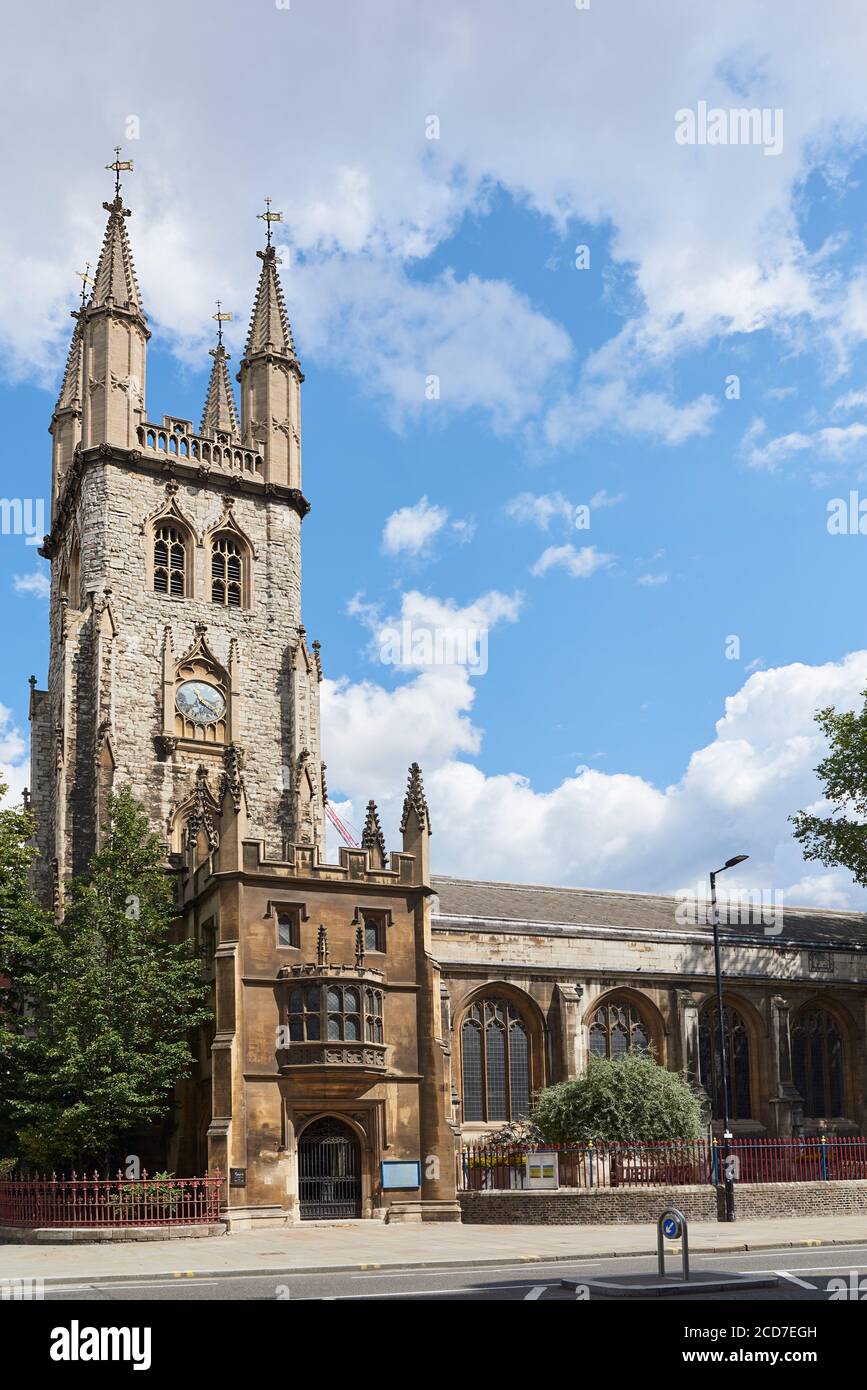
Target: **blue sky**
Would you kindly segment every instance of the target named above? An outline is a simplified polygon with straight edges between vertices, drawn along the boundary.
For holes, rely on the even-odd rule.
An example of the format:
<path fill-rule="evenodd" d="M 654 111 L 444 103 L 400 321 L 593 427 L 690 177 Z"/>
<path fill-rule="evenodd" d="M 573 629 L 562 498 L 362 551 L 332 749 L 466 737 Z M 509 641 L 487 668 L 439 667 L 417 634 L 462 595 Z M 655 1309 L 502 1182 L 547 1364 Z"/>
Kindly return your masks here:
<path fill-rule="evenodd" d="M 866 21 L 855 4 L 832 5 L 825 32 L 787 32 L 738 3 L 701 27 L 690 5 L 669 3 L 652 24 L 637 0 L 579 13 L 565 4 L 541 6 L 534 25 L 525 6 L 445 5 L 429 16 L 380 5 L 374 44 L 370 7 L 294 3 L 290 12 L 241 17 L 231 6 L 203 40 L 200 69 L 256 61 L 263 99 L 257 111 L 201 109 L 201 72 L 181 95 L 153 67 L 161 33 L 148 17 L 133 58 L 117 49 L 105 91 L 85 94 L 44 156 L 38 226 L 32 224 L 33 173 L 22 154 L 6 154 L 12 210 L 0 258 L 16 272 L 0 299 L 3 497 L 46 496 L 49 478 L 48 426 L 75 298 L 75 270 L 98 253 L 110 147 L 119 139 L 137 167 L 125 186 L 136 266 L 154 334 L 149 350 L 148 415 L 201 415 L 214 298 L 235 311 L 228 338 L 236 360 L 252 303 L 263 193 L 283 209 L 284 288 L 304 371 L 304 595 L 305 626 L 323 642 L 325 751 L 333 800 L 358 825 L 368 795 L 379 798 L 392 839 L 407 761 L 423 762 L 434 819 L 434 866 L 445 872 L 655 890 L 689 885 L 730 852 L 751 852 L 741 884 L 835 907 L 863 905 L 846 874 L 802 863 L 785 817 L 819 797 L 812 770 L 822 751 L 811 717 L 819 704 L 855 707 L 867 679 L 860 607 L 867 539 L 828 534 L 828 502 L 867 485 L 867 213 L 863 63 Z M 13 790 L 26 784 L 26 676 L 46 677 L 47 616 L 34 548 L 2 536 L 0 572 L 6 611 L 0 749 Z M 462 668 L 395 671 L 377 658 L 377 628 L 399 616 L 488 629 L 488 671 L 475 677 Z M 676 145 L 674 111 L 699 102 L 783 111 L 784 149 Z M 81 41 L 60 5 L 44 62 L 59 67 Z M 187 12 L 177 16 L 179 52 L 196 27 Z M 50 108 L 22 136 L 35 152 Z M 439 400 L 424 397 L 428 374 L 439 376 Z M 589 529 L 574 526 L 579 505 L 590 506 Z M 575 268 L 576 247 L 589 247 L 589 268 Z M 425 139 L 432 112 L 440 123 L 439 140 Z"/>

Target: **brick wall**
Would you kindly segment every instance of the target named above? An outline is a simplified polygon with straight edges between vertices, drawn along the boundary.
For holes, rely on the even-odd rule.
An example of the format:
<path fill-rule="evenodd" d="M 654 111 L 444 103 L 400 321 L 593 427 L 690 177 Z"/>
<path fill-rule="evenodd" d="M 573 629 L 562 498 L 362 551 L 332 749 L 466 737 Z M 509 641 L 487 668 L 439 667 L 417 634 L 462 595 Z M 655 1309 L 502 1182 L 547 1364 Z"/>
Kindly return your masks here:
<path fill-rule="evenodd" d="M 462 1192 L 458 1194 L 465 1224 L 609 1224 L 655 1222 L 665 1204 L 678 1207 L 691 1222 L 716 1221 L 721 1213 L 723 1189 L 719 1189 L 719 1204 L 714 1187 L 698 1186 L 543 1192 Z M 867 1211 L 867 1181 L 825 1183 L 739 1184 L 736 1188 L 736 1212 L 740 1219 L 770 1219 L 797 1216 L 830 1216 Z"/>

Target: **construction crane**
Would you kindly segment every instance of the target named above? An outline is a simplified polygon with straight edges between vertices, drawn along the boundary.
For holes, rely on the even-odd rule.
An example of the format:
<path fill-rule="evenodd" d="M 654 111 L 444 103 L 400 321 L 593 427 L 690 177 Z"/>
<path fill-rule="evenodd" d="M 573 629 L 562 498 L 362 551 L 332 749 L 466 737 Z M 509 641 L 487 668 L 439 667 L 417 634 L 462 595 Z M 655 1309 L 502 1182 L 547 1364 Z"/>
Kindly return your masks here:
<path fill-rule="evenodd" d="M 359 848 L 359 842 L 353 835 L 331 806 L 330 802 L 326 802 L 325 807 L 326 814 L 336 829 L 347 846 L 355 848 Z"/>

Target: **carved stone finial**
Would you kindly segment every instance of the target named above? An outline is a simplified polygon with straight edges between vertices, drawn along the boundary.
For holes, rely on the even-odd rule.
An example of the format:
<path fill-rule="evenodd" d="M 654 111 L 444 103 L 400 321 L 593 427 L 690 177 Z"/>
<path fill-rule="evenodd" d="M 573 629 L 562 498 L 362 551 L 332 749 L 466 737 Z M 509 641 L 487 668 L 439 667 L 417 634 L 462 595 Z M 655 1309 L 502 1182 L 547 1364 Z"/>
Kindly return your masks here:
<path fill-rule="evenodd" d="M 318 930 L 317 949 L 317 964 L 321 966 L 327 965 L 329 961 L 329 955 L 327 933 L 325 926 L 321 923 Z"/>
<path fill-rule="evenodd" d="M 414 812 L 418 820 L 419 826 L 431 833 L 430 817 L 425 795 L 420 766 L 415 762 L 410 766 L 400 826 L 401 834 L 405 833 L 409 823 L 410 815 Z"/>
<path fill-rule="evenodd" d="M 360 924 L 356 929 L 355 952 L 355 959 L 356 967 L 360 969 L 364 966 L 365 951 L 364 938 L 364 929 Z"/>
<path fill-rule="evenodd" d="M 361 846 L 366 850 L 377 848 L 384 864 L 386 856 L 386 850 L 384 837 L 375 801 L 371 799 L 367 805 L 367 814 L 361 837 Z"/>

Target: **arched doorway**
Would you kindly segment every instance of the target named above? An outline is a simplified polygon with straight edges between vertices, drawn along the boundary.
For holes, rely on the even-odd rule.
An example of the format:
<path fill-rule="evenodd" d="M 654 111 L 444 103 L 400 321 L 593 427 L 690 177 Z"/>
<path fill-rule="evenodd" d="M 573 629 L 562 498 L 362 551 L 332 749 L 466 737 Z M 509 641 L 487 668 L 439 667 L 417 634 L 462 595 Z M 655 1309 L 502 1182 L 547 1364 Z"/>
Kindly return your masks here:
<path fill-rule="evenodd" d="M 299 1144 L 299 1190 L 301 1219 L 327 1219 L 360 1217 L 362 1213 L 361 1194 L 361 1166 L 360 1147 L 357 1137 L 349 1126 L 333 1116 L 327 1116 L 313 1122 L 303 1131 Z"/>

